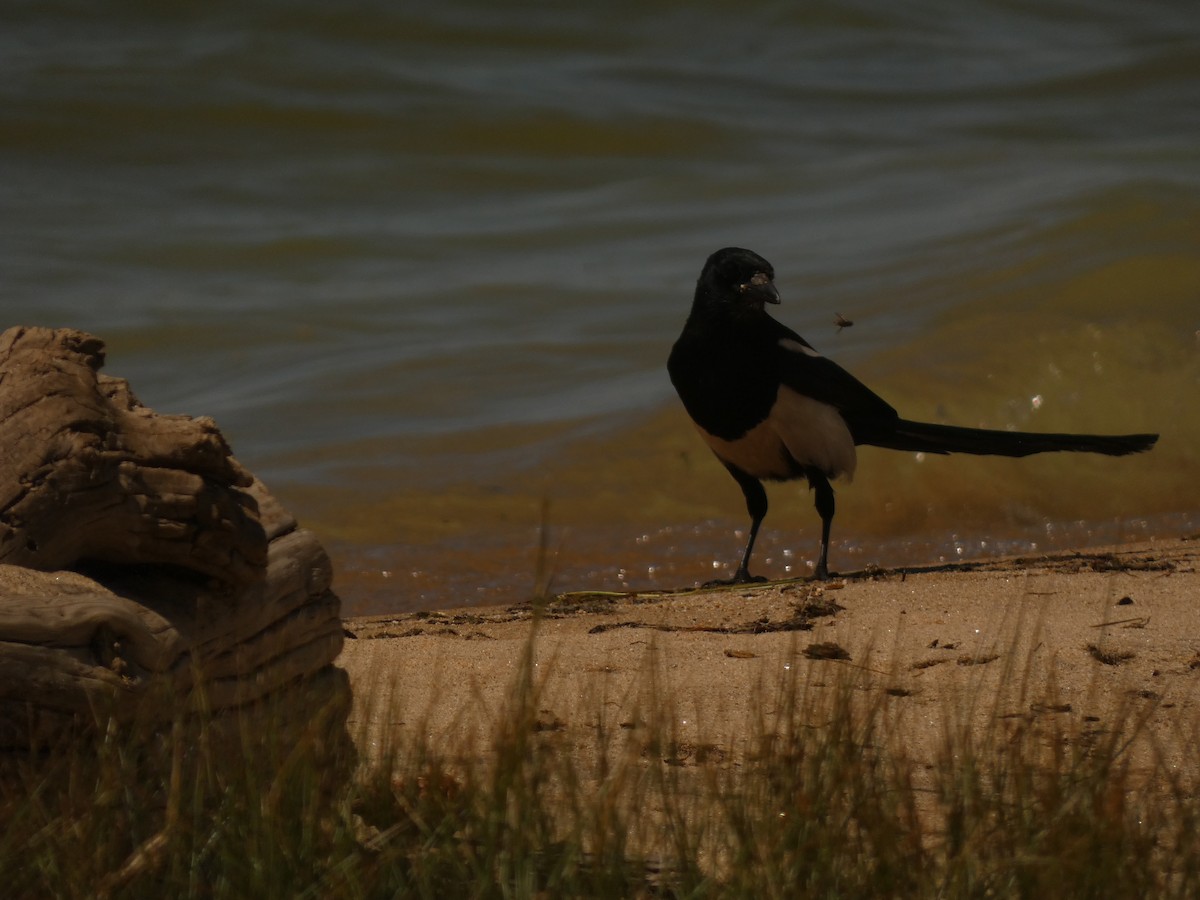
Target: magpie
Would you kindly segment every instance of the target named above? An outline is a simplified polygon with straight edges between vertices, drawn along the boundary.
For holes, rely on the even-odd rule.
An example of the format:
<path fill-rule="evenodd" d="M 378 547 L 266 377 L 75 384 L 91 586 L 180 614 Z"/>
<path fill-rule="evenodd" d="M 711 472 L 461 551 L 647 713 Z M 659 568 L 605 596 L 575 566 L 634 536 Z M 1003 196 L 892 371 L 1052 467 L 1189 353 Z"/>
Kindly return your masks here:
<path fill-rule="evenodd" d="M 762 481 L 808 480 L 822 524 L 820 552 L 813 576 L 828 579 L 829 536 L 836 506 L 830 479 L 854 476 L 857 444 L 897 450 L 940 454 L 959 453 L 1016 457 L 1055 451 L 1090 452 L 1118 456 L 1149 450 L 1158 440 L 1158 434 L 1084 435 L 988 430 L 910 421 L 845 370 L 816 351 L 807 341 L 766 313 L 765 304 L 780 304 L 771 263 L 750 250 L 728 246 L 709 256 L 698 279 L 691 311 L 667 361 L 670 379 L 700 435 L 741 488 L 751 521 L 747 542 L 734 579 L 709 584 L 738 584 L 766 580 L 749 574 L 750 555 L 769 504 Z"/>

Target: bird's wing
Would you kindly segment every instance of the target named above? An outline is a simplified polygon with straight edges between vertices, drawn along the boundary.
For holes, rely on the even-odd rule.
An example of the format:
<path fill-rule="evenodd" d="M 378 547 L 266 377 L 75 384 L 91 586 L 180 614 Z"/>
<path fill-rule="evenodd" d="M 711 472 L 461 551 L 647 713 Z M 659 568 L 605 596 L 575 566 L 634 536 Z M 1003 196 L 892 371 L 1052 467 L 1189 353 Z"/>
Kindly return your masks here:
<path fill-rule="evenodd" d="M 876 424 L 898 419 L 896 410 L 852 375 L 834 362 L 822 356 L 797 334 L 781 325 L 774 338 L 772 353 L 776 359 L 780 381 L 799 393 L 832 406 L 841 413 L 853 430 L 857 424 Z"/>

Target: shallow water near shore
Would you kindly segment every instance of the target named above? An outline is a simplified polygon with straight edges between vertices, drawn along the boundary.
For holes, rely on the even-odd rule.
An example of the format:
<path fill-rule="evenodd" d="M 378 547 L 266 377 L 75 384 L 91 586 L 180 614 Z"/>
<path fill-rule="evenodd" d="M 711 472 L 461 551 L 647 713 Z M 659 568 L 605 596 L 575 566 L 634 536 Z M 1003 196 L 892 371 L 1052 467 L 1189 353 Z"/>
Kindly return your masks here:
<path fill-rule="evenodd" d="M 741 496 L 678 411 L 663 367 L 706 254 L 723 245 L 751 246 L 775 263 L 784 304 L 773 312 L 911 417 L 998 428 L 1163 433 L 1153 453 L 1128 459 L 928 460 L 864 449 L 856 483 L 840 488 L 833 567 L 911 563 L 1196 531 L 1200 505 L 1200 95 L 1200 14 L 1184 3 L 1128 1 L 1087 5 L 833 3 L 812 7 L 649 4 L 506 9 L 462 2 L 342 11 L 307 3 L 203 10 L 124 3 L 102 13 L 68 2 L 12 5 L 0 41 L 0 323 L 82 327 L 108 341 L 110 374 L 128 378 L 141 400 L 161 412 L 214 416 L 240 458 L 332 549 L 348 610 L 358 613 L 522 599 L 539 590 L 680 586 L 704 580 L 736 559 L 745 525 Z M 775 487 L 757 569 L 772 578 L 804 573 L 816 547 L 815 513 L 802 487 Z"/>

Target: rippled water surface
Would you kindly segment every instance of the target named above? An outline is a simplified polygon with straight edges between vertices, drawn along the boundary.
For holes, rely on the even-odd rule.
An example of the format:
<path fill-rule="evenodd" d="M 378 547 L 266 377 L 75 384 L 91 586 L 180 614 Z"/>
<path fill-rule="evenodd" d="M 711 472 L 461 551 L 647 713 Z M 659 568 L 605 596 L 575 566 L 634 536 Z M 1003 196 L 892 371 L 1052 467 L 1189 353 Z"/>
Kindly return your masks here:
<path fill-rule="evenodd" d="M 1049 430 L 1162 431 L 1160 447 L 1139 459 L 928 460 L 864 449 L 856 483 L 840 490 L 834 567 L 921 561 L 1196 530 L 1200 410 L 1200 6 L 1181 2 L 766 3 L 506 5 L 480 3 L 171 5 L 14 2 L 4 8 L 0 52 L 0 324 L 70 325 L 100 334 L 109 343 L 109 368 L 156 410 L 215 416 L 239 455 L 332 548 L 351 612 L 517 599 L 541 588 L 676 586 L 707 578 L 738 553 L 742 497 L 678 412 L 663 366 L 705 255 L 724 244 L 751 246 L 774 262 L 785 303 L 774 312 L 913 418 Z M 775 488 L 759 569 L 773 576 L 806 572 L 818 531 L 804 490 Z"/>

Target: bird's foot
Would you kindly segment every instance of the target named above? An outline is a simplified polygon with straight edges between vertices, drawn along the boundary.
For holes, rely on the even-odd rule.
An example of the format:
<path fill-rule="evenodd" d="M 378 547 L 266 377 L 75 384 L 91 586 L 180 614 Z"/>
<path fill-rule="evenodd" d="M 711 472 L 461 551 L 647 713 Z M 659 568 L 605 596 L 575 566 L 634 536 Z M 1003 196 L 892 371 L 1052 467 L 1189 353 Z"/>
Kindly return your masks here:
<path fill-rule="evenodd" d="M 751 575 L 747 572 L 738 572 L 732 579 L 717 579 L 706 582 L 701 587 L 706 589 L 747 584 L 758 584 L 765 583 L 769 580 L 762 576 L 755 576 Z"/>

